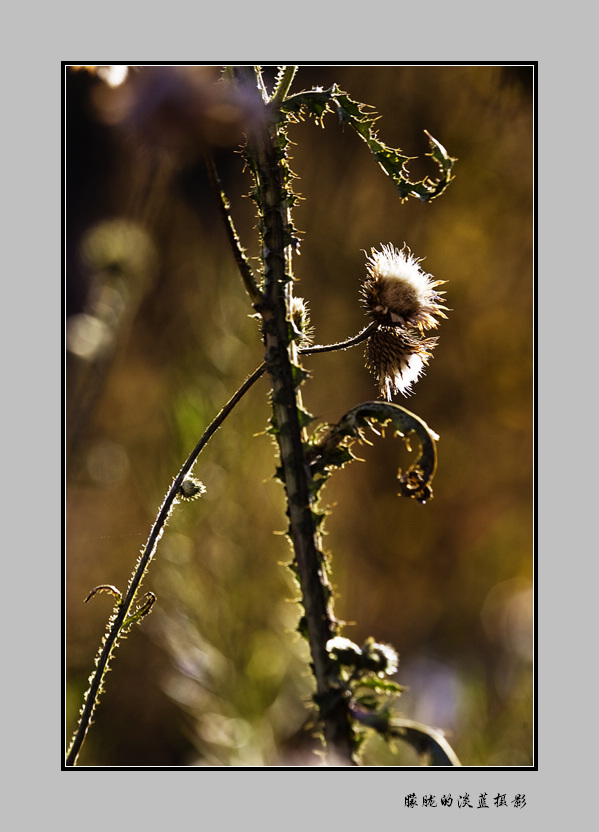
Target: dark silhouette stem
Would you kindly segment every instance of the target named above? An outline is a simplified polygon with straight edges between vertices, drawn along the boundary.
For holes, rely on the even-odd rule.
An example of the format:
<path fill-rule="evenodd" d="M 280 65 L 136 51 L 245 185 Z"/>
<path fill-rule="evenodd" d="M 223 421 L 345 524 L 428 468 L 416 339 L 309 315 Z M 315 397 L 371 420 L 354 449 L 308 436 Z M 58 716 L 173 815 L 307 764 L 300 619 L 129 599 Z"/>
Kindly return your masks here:
<path fill-rule="evenodd" d="M 345 341 L 327 345 L 316 345 L 298 349 L 300 354 L 308 355 L 347 349 L 356 345 L 367 339 L 379 326 L 379 322 L 372 322 L 359 333 Z"/>
<path fill-rule="evenodd" d="M 206 430 L 175 478 L 163 502 L 131 579 L 124 599 L 116 605 L 96 660 L 96 668 L 90 679 L 90 686 L 86 694 L 80 720 L 68 751 L 66 759 L 66 766 L 74 766 L 92 720 L 93 713 L 97 705 L 102 688 L 102 682 L 119 639 L 130 626 L 126 623 L 140 587 L 178 496 L 180 487 L 203 449 L 244 395 L 264 373 L 266 365 L 262 364 L 253 372 L 222 409 Z"/>
<path fill-rule="evenodd" d="M 222 187 L 220 179 L 211 152 L 206 148 L 204 152 L 204 158 L 211 184 L 217 198 L 219 212 L 223 221 L 224 227 L 245 287 L 254 305 L 260 301 L 263 295 L 256 282 L 249 263 L 246 257 L 234 225 L 230 210 L 230 205 Z"/>
<path fill-rule="evenodd" d="M 351 718 L 347 701 L 338 695 L 335 668 L 327 648 L 328 642 L 338 634 L 339 627 L 332 610 L 332 590 L 329 583 L 315 508 L 315 492 L 305 457 L 306 433 L 302 417 L 303 412 L 297 350 L 289 323 L 292 294 L 292 257 L 294 238 L 289 211 L 290 199 L 280 126 L 265 112 L 265 118 L 254 123 L 248 133 L 246 156 L 255 176 L 263 247 L 264 300 L 256 309 L 262 314 L 266 365 L 272 381 L 273 422 L 279 447 L 282 473 L 286 491 L 289 521 L 289 536 L 293 545 L 304 610 L 305 632 L 309 643 L 316 686 L 315 702 L 318 707 L 328 762 L 332 765 L 355 766 L 353 754 L 355 745 Z M 250 67 L 234 67 L 245 94 L 254 97 L 258 110 L 261 102 L 258 80 Z"/>

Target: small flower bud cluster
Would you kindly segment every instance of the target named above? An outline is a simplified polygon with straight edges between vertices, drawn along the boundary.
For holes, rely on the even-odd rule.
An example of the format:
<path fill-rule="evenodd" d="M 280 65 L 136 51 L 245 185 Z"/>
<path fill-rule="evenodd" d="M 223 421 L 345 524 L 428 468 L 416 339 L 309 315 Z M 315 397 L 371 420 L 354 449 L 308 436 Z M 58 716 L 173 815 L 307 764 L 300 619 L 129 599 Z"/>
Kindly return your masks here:
<path fill-rule="evenodd" d="M 432 354 L 438 339 L 424 337 L 424 331 L 439 326 L 439 318 L 445 318 L 446 307 L 441 304 L 441 294 L 436 288 L 445 281 L 435 281 L 419 267 L 419 262 L 405 246 L 401 251 L 388 244 L 380 252 L 374 249 L 367 261 L 367 276 L 362 285 L 362 296 L 368 315 L 381 326 L 368 338 L 365 355 L 366 365 L 377 379 L 380 395 L 390 401 L 393 393 L 400 392 L 408 396 L 411 387 L 421 375 Z"/>
<path fill-rule="evenodd" d="M 399 659 L 396 650 L 389 645 L 375 642 L 373 638 L 368 638 L 361 648 L 346 637 L 337 636 L 327 641 L 327 649 L 331 657 L 341 665 L 353 668 L 358 675 L 366 673 L 375 673 L 381 676 L 392 675 L 397 672 Z"/>

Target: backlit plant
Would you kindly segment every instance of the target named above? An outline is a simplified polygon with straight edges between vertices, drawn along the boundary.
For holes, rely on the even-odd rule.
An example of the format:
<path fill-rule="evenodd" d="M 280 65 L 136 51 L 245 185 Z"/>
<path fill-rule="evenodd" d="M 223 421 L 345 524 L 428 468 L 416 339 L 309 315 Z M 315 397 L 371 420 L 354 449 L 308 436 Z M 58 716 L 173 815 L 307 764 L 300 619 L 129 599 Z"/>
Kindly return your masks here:
<path fill-rule="evenodd" d="M 293 275 L 293 259 L 299 249 L 299 237 L 291 216 L 298 198 L 293 189 L 288 150 L 293 124 L 308 117 L 323 127 L 328 113 L 359 134 L 380 168 L 393 180 L 402 201 L 412 196 L 426 203 L 443 193 L 452 178 L 453 159 L 430 134 L 430 156 L 438 168 L 438 179 L 410 180 L 406 166 L 410 158 L 381 142 L 375 129 L 377 114 L 336 87 L 290 93 L 296 67 L 281 66 L 272 91 L 267 91 L 260 67 L 226 66 L 211 99 L 237 102 L 243 111 L 244 158 L 253 183 L 251 193 L 256 206 L 261 253 L 260 269 L 255 270 L 243 251 L 206 137 L 198 137 L 231 245 L 251 307 L 259 319 L 265 359 L 216 416 L 186 460 L 168 490 L 125 593 L 108 584 L 93 588 L 86 601 L 103 591 L 114 595 L 115 603 L 82 706 L 80 720 L 67 754 L 67 765 L 74 766 L 92 720 L 115 649 L 134 624 L 143 621 L 157 601 L 153 592 L 140 595 L 140 588 L 174 506 L 201 497 L 206 488 L 191 472 L 204 447 L 258 378 L 268 373 L 272 413 L 268 429 L 278 448 L 276 475 L 286 489 L 288 536 L 294 554 L 290 566 L 298 586 L 302 609 L 298 629 L 309 645 L 314 685 L 315 717 L 328 766 L 360 765 L 360 746 L 370 733 L 411 743 L 427 764 L 445 766 L 460 764 L 440 732 L 399 716 L 393 707 L 403 688 L 391 679 L 398 669 L 396 649 L 371 637 L 359 646 L 346 637 L 334 611 L 334 594 L 330 581 L 331 555 L 324 550 L 322 539 L 326 508 L 321 501 L 323 487 L 333 473 L 355 459 L 354 446 L 383 430 L 418 446 L 417 458 L 398 474 L 399 493 L 424 505 L 431 499 L 436 463 L 436 434 L 416 415 L 390 400 L 395 393 L 409 394 L 430 360 L 438 339 L 427 334 L 437 328 L 446 311 L 440 281 L 425 273 L 407 245 L 382 244 L 367 257 L 360 297 L 370 321 L 360 333 L 338 344 L 314 345 L 306 303 L 295 294 L 298 282 Z M 309 377 L 302 365 L 302 356 L 347 349 L 365 343 L 365 363 L 376 379 L 380 400 L 357 404 L 332 424 L 318 426 L 302 402 L 302 387 Z"/>

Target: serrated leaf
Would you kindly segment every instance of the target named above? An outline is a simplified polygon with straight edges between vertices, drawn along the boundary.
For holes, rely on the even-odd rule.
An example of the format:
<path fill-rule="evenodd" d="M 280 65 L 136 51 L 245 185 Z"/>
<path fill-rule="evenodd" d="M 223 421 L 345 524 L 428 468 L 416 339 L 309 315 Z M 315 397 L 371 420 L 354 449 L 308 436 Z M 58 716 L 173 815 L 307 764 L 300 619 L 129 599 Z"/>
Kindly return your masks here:
<path fill-rule="evenodd" d="M 292 115 L 299 119 L 303 118 L 306 114 L 313 117 L 316 121 L 322 125 L 323 116 L 331 109 L 331 103 L 336 86 L 335 85 L 328 90 L 315 89 L 303 92 L 287 97 L 280 107 L 281 112 Z"/>
<path fill-rule="evenodd" d="M 394 183 L 402 201 L 412 195 L 423 201 L 429 201 L 440 195 L 446 188 L 453 177 L 451 172 L 456 159 L 450 156 L 442 145 L 425 130 L 431 146 L 431 151 L 428 155 L 435 161 L 440 170 L 441 176 L 438 180 L 427 177 L 418 181 L 411 181 L 405 164 L 413 158 L 405 155 L 397 148 L 391 148 L 379 140 L 374 124 L 380 118 L 372 108 L 362 103 L 354 101 L 335 84 L 329 89 L 325 91 L 318 89 L 302 92 L 287 99 L 281 107 L 282 112 L 301 118 L 306 113 L 314 117 L 320 125 L 324 127 L 323 118 L 327 111 L 336 112 L 341 124 L 351 126 L 366 143 L 377 162 Z"/>
<path fill-rule="evenodd" d="M 308 451 L 308 458 L 313 472 L 322 474 L 334 467 L 341 467 L 337 462 L 341 458 L 343 465 L 349 460 L 346 453 L 351 453 L 351 458 L 355 459 L 350 449 L 353 441 L 364 441 L 366 430 L 373 428 L 373 423 L 382 427 L 390 426 L 396 435 L 408 440 L 411 434 L 416 434 L 420 444 L 420 456 L 404 473 L 400 470 L 398 474 L 401 495 L 413 498 L 422 504 L 426 503 L 432 496 L 431 482 L 436 470 L 436 441 L 438 437 L 419 417 L 397 404 L 379 401 L 362 403 L 348 412 Z"/>
<path fill-rule="evenodd" d="M 432 148 L 431 153 L 427 154 L 433 158 L 445 172 L 449 173 L 451 170 L 456 159 L 454 157 L 450 157 L 443 145 L 434 138 L 427 130 L 424 131 L 428 138 Z"/>
<path fill-rule="evenodd" d="M 355 697 L 355 702 L 368 711 L 375 711 L 379 708 L 380 703 L 378 699 L 373 693 Z"/>
<path fill-rule="evenodd" d="M 311 424 L 314 419 L 313 415 L 307 411 L 301 408 L 297 409 L 299 423 L 301 430 Z"/>
<path fill-rule="evenodd" d="M 297 388 L 305 381 L 310 377 L 310 373 L 300 366 L 295 364 L 291 365 L 294 386 Z"/>
<path fill-rule="evenodd" d="M 356 458 L 349 448 L 342 445 L 330 449 L 330 452 L 325 455 L 319 455 L 311 465 L 312 476 L 321 475 L 325 481 L 332 469 L 338 469 L 342 468 L 348 463 L 356 459 Z M 307 451 L 309 460 L 313 457 L 315 445 L 309 445 Z"/>
<path fill-rule="evenodd" d="M 383 692 L 395 694 L 400 694 L 407 689 L 406 688 L 390 680 L 377 676 L 370 676 L 372 677 L 360 678 L 359 683 L 359 687 L 366 687 L 379 692 Z"/>
<path fill-rule="evenodd" d="M 311 509 L 311 515 L 315 525 L 317 529 L 321 527 L 325 520 L 328 514 L 327 510 L 323 512 L 318 512 Z"/>

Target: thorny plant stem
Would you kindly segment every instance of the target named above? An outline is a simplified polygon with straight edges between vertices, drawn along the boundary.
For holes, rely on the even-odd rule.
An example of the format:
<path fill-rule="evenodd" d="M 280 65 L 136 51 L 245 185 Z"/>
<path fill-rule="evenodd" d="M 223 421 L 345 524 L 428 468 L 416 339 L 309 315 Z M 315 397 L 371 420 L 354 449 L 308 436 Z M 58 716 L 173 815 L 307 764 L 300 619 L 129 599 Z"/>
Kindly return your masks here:
<path fill-rule="evenodd" d="M 212 157 L 207 151 L 205 159 L 211 181 L 219 201 L 219 209 L 246 289 L 253 303 L 262 313 L 265 325 L 266 360 L 248 378 L 210 424 L 176 476 L 163 502 L 128 586 L 125 597 L 116 605 L 96 660 L 96 668 L 90 679 L 79 722 L 66 757 L 66 766 L 74 766 L 90 726 L 102 689 L 102 683 L 119 638 L 125 635 L 136 597 L 178 496 L 180 487 L 203 449 L 236 405 L 268 368 L 273 380 L 273 401 L 277 400 L 277 389 L 283 394 L 283 404 L 274 406 L 279 429 L 279 441 L 289 505 L 290 530 L 295 549 L 318 694 L 324 696 L 329 690 L 329 681 L 334 676 L 325 644 L 338 632 L 330 606 L 327 579 L 322 565 L 319 534 L 311 513 L 311 500 L 303 450 L 304 435 L 299 422 L 298 409 L 301 405 L 301 396 L 293 378 L 292 362 L 298 353 L 306 355 L 349 348 L 363 341 L 377 325 L 373 323 L 352 338 L 330 345 L 317 345 L 298 349 L 288 340 L 287 309 L 291 294 L 286 275 L 291 266 L 291 250 L 285 246 L 284 236 L 289 218 L 276 153 L 276 128 L 272 126 L 269 131 L 263 131 L 255 149 L 263 201 L 272 205 L 272 210 L 265 212 L 263 237 L 275 243 L 265 256 L 265 295 L 258 287 L 239 241 Z M 323 714 L 324 731 L 330 759 L 352 764 L 351 728 L 347 706 L 341 701 Z M 283 100 L 297 68 L 289 66 L 281 75 L 272 100 Z"/>
<path fill-rule="evenodd" d="M 110 661 L 131 611 L 143 580 L 177 498 L 181 485 L 203 449 L 237 404 L 268 368 L 273 376 L 273 391 L 280 387 L 291 406 L 287 403 L 277 417 L 280 429 L 286 424 L 291 426 L 291 442 L 281 439 L 287 429 L 281 429 L 279 439 L 290 506 L 291 532 L 299 570 L 318 693 L 327 693 L 330 674 L 330 660 L 326 651 L 326 642 L 336 634 L 336 624 L 326 596 L 326 578 L 321 563 L 320 540 L 310 509 L 310 498 L 302 446 L 303 433 L 300 428 L 297 409 L 302 403 L 292 375 L 291 356 L 295 351 L 294 344 L 287 343 L 285 294 L 273 291 L 272 280 L 267 282 L 272 298 L 284 303 L 279 316 L 269 315 L 266 304 L 262 311 L 271 326 L 266 328 L 267 359 L 246 380 L 210 424 L 176 476 L 164 500 L 128 586 L 126 596 L 116 606 L 108 626 L 85 697 L 80 719 L 66 757 L 66 766 L 74 766 L 90 726 L 102 689 L 102 683 Z M 212 157 L 207 152 L 205 158 L 213 186 L 219 198 L 219 207 L 244 285 L 254 304 L 261 306 L 264 296 L 258 287 L 242 250 L 231 218 L 229 205 L 222 190 Z M 351 764 L 351 740 L 347 709 L 342 703 L 324 718 L 325 734 L 332 759 L 337 755 Z M 298 353 L 307 355 L 349 348 L 365 340 L 378 324 L 372 323 L 356 335 L 344 341 L 329 345 L 316 345 L 297 349 Z M 280 248 L 284 247 L 282 233 L 276 228 Z M 279 274 L 278 261 L 274 259 L 273 274 Z M 282 371 L 283 383 L 279 377 L 279 367 Z M 279 275 L 280 286 L 284 287 L 284 282 Z"/>
<path fill-rule="evenodd" d="M 223 190 L 213 157 L 207 147 L 204 152 L 204 158 L 211 184 L 217 198 L 219 211 L 224 224 L 226 233 L 245 287 L 254 305 L 261 300 L 262 294 L 255 280 L 249 263 L 241 246 L 231 215 L 229 202 Z"/>
<path fill-rule="evenodd" d="M 263 363 L 246 380 L 221 410 L 206 430 L 175 478 L 164 500 L 131 579 L 124 599 L 117 604 L 96 661 L 96 668 L 90 680 L 90 686 L 86 694 L 80 720 L 68 751 L 66 759 L 66 766 L 74 766 L 92 720 L 93 713 L 102 689 L 102 682 L 112 655 L 121 636 L 124 623 L 129 615 L 144 577 L 178 496 L 181 485 L 203 449 L 244 395 L 263 374 L 266 367 Z"/>
<path fill-rule="evenodd" d="M 304 444 L 307 438 L 300 419 L 301 395 L 294 369 L 297 365 L 298 350 L 290 335 L 290 307 L 292 287 L 291 255 L 292 251 L 289 205 L 278 128 L 274 120 L 254 123 L 248 133 L 247 154 L 256 179 L 263 245 L 264 299 L 258 310 L 262 314 L 266 365 L 272 380 L 272 404 L 288 506 L 289 534 L 293 544 L 316 686 L 316 701 L 319 705 L 328 762 L 332 764 L 353 765 L 354 738 L 348 704 L 342 697 L 334 695 L 335 669 L 327 650 L 327 644 L 339 631 L 332 611 L 331 596 L 318 527 L 314 514 L 310 475 L 304 454 Z M 248 95 L 257 93 L 257 78 L 247 67 L 235 67 L 236 74 Z"/>
<path fill-rule="evenodd" d="M 379 322 L 373 321 L 359 333 L 345 341 L 327 345 L 315 345 L 298 349 L 300 354 L 308 355 L 346 349 L 356 345 L 365 340 L 379 327 Z"/>
<path fill-rule="evenodd" d="M 213 157 L 209 150 L 205 149 L 204 158 L 211 184 L 217 198 L 219 211 L 224 224 L 226 233 L 245 287 L 253 303 L 260 303 L 263 297 L 262 293 L 256 282 L 249 263 L 242 247 L 231 215 L 230 204 L 223 189 Z M 373 321 L 357 335 L 345 341 L 327 345 L 315 345 L 298 349 L 299 353 L 306 355 L 345 349 L 356 345 L 367 338 L 380 325 Z M 289 79 L 290 84 L 297 67 L 290 67 L 294 70 Z"/>
<path fill-rule="evenodd" d="M 298 67 L 293 65 L 283 67 L 271 99 L 271 104 L 278 105 L 283 102 L 287 94 L 297 71 Z"/>
<path fill-rule="evenodd" d="M 290 521 L 289 534 L 293 544 L 317 691 L 315 699 L 320 711 L 328 762 L 334 765 L 356 765 L 352 719 L 359 719 L 342 693 L 335 665 L 327 650 L 327 644 L 338 632 L 338 624 L 333 614 L 332 598 L 314 505 L 315 493 L 306 456 L 307 436 L 300 417 L 303 411 L 299 387 L 302 375 L 297 356 L 350 348 L 364 340 L 380 325 L 374 321 L 352 338 L 334 344 L 297 347 L 291 321 L 293 228 L 290 221 L 290 193 L 287 189 L 285 155 L 279 127 L 272 115 L 285 99 L 298 67 L 281 67 L 271 99 L 266 91 L 259 67 L 227 66 L 224 74 L 262 102 L 266 118 L 249 126 L 247 154 L 256 179 L 263 257 L 264 287 L 258 285 L 239 241 L 213 159 L 207 149 L 204 154 L 209 176 L 217 196 L 227 235 L 246 289 L 256 310 L 262 317 L 266 359 L 247 379 L 210 424 L 178 473 L 166 495 L 129 583 L 124 600 L 116 588 L 106 585 L 95 587 L 88 596 L 88 600 L 101 590 L 111 591 L 118 599 L 97 655 L 78 725 L 67 753 L 66 766 L 74 766 L 92 721 L 112 653 L 133 624 L 149 612 L 155 597 L 150 592 L 133 607 L 143 580 L 186 477 L 203 449 L 236 405 L 268 369 L 272 383 L 273 422 L 279 446 Z M 449 759 L 450 766 L 460 764 Z M 445 754 L 442 765 L 449 760 Z"/>
<path fill-rule="evenodd" d="M 79 724 L 70 746 L 66 760 L 68 766 L 74 766 L 86 736 L 101 691 L 102 681 L 115 648 L 123 624 L 130 612 L 156 547 L 173 507 L 183 480 L 190 471 L 201 452 L 234 408 L 259 378 L 263 376 L 268 366 L 264 361 L 248 378 L 226 404 L 208 427 L 180 470 L 166 496 L 130 582 L 125 599 L 117 605 L 115 617 L 111 621 L 96 663 L 96 668 L 87 693 Z M 378 324 L 372 323 L 355 336 L 344 341 L 329 345 L 318 345 L 301 348 L 299 352 L 306 355 L 349 348 L 363 341 Z"/>

